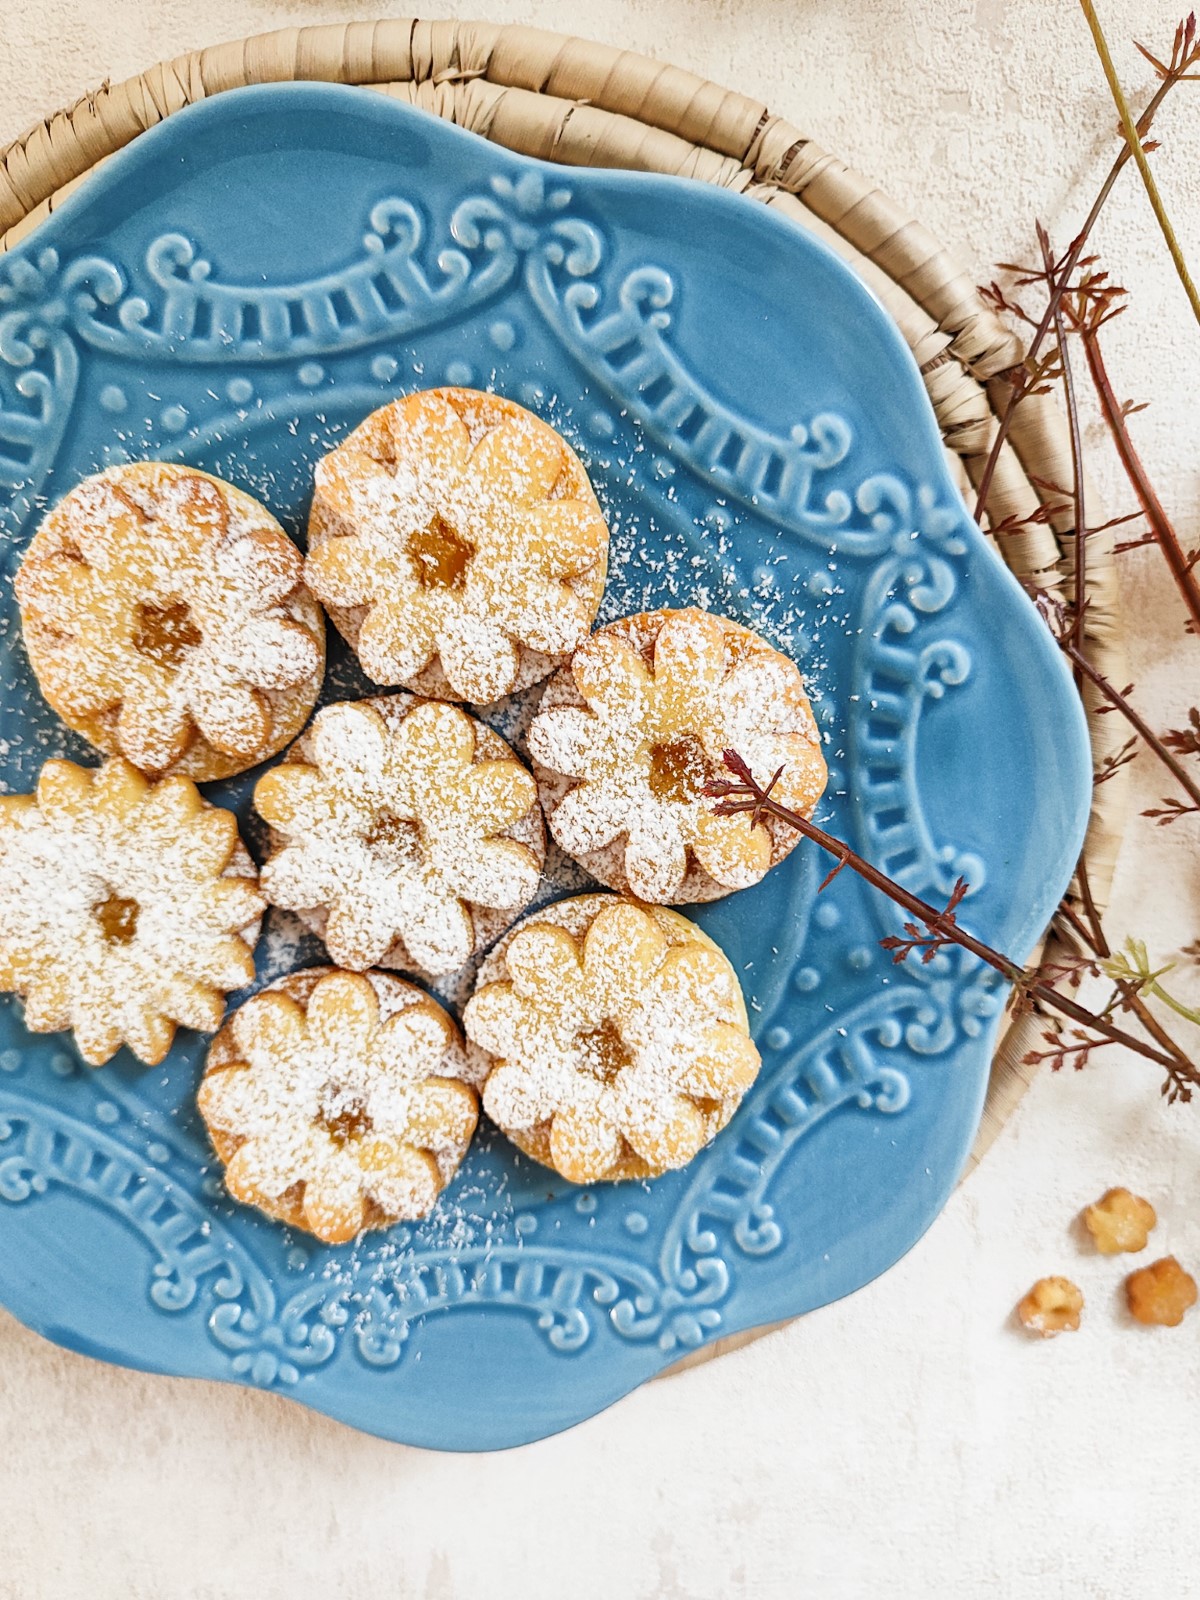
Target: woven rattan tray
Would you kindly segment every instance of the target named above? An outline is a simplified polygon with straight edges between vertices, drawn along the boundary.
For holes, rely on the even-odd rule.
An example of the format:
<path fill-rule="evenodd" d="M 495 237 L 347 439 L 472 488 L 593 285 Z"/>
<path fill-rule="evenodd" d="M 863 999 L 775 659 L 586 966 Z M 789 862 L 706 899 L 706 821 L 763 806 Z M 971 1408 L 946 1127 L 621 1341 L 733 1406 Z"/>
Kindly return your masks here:
<path fill-rule="evenodd" d="M 31 130 L 0 153 L 0 252 L 18 241 L 109 156 L 158 122 L 193 102 L 249 84 L 303 79 L 371 86 L 526 155 L 573 165 L 619 167 L 687 176 L 741 192 L 810 228 L 850 264 L 889 309 L 919 364 L 958 482 L 967 494 L 987 458 L 1008 389 L 1003 375 L 1023 358 L 1020 340 L 994 316 L 931 233 L 865 178 L 760 103 L 671 66 L 593 42 L 524 27 L 408 19 L 314 27 L 260 35 L 178 57 L 117 85 L 106 85 Z M 1029 396 L 1018 409 L 990 491 L 989 514 L 1009 526 L 1033 515 L 1050 486 L 1072 482 L 1066 421 L 1051 396 Z M 1124 644 L 1110 541 L 1098 534 L 1088 540 L 1086 632 L 1090 656 L 1111 681 L 1125 682 Z M 1001 554 L 1018 577 L 1042 589 L 1069 591 L 1074 579 L 1074 534 L 1068 513 L 1049 522 L 1031 521 L 1000 540 Z M 1031 1080 L 1023 1058 L 1045 1024 L 1034 1012 L 1012 1019 L 997 1048 L 983 1120 L 967 1170 L 979 1163 Z M 1127 809 L 1126 788 L 1120 776 L 1097 790 L 1087 846 L 1092 894 L 1102 907 L 1108 892 Z M 1088 703 L 1089 723 L 1097 762 L 1119 741 L 1119 732 Z M 745 1335 L 705 1348 L 704 1359 Z"/>

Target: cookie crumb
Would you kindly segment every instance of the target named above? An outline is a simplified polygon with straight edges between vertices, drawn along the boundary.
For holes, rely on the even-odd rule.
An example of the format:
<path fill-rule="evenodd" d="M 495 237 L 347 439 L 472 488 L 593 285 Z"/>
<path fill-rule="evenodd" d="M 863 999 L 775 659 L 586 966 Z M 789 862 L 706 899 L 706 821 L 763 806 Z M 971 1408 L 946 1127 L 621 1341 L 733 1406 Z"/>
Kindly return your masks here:
<path fill-rule="evenodd" d="M 1179 1326 L 1186 1313 L 1197 1301 L 1196 1280 L 1183 1268 L 1175 1257 L 1167 1256 L 1130 1274 L 1126 1281 L 1126 1293 L 1129 1310 L 1135 1320 L 1147 1326 Z"/>
<path fill-rule="evenodd" d="M 1084 1213 L 1084 1223 L 1099 1252 L 1108 1255 L 1125 1252 L 1136 1252 L 1145 1248 L 1150 1233 L 1157 1225 L 1157 1215 L 1152 1204 L 1123 1187 L 1109 1188 L 1098 1201 L 1087 1207 Z"/>
<path fill-rule="evenodd" d="M 1071 1280 L 1061 1276 L 1050 1276 L 1037 1281 L 1017 1306 L 1017 1314 L 1023 1326 L 1031 1333 L 1049 1339 L 1064 1331 L 1075 1331 L 1079 1328 L 1084 1299 L 1082 1292 Z"/>

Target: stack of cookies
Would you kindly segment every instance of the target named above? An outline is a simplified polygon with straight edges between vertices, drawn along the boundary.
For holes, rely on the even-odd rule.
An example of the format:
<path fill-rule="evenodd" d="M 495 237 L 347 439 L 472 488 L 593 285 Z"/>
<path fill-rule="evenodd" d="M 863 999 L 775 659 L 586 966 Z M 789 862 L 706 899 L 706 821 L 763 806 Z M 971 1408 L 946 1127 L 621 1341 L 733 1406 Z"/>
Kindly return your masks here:
<path fill-rule="evenodd" d="M 779 820 L 717 815 L 704 791 L 732 747 L 789 808 L 811 815 L 827 776 L 798 668 L 745 626 L 692 608 L 630 616 L 592 632 L 606 582 L 609 532 L 582 463 L 549 425 L 496 395 L 447 388 L 406 396 L 372 414 L 316 468 L 306 559 L 261 504 L 194 469 L 151 462 L 113 468 L 81 484 L 47 516 L 15 580 L 27 650 L 44 694 L 59 716 L 109 757 L 98 769 L 48 761 L 33 795 L 0 797 L 0 987 L 22 995 L 30 1030 L 72 1029 L 84 1060 L 99 1066 L 124 1044 L 149 1065 L 164 1059 L 178 1025 L 215 1033 L 197 1098 L 232 1195 L 330 1243 L 428 1213 L 462 1161 L 483 1108 L 520 1149 L 576 1183 L 653 1176 L 685 1164 L 729 1121 L 760 1067 L 737 977 L 717 945 L 671 906 L 713 899 L 757 883 L 800 837 Z M 271 904 L 295 912 L 326 944 L 330 965 L 289 973 L 224 1016 L 226 994 L 250 983 L 261 918 Z M 256 784 L 253 804 L 269 829 L 266 859 L 257 870 L 231 814 L 208 803 L 195 785 L 245 771 L 283 752 Z M 381 693 L 313 712 L 323 683 L 326 614 Z M 497 733 L 468 711 L 548 679 L 528 735 L 532 771 Z M 524 916 L 543 882 L 547 831 L 608 893 L 587 893 Z M 425 988 L 484 957 L 460 1027 Z"/>

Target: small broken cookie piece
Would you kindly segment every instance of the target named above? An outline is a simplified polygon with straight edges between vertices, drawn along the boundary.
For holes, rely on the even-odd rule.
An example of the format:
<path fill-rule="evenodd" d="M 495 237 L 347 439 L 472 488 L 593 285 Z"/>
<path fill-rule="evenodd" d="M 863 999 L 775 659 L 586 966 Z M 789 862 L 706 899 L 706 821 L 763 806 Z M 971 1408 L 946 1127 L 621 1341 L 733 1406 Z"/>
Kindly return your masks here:
<path fill-rule="evenodd" d="M 1050 1276 L 1037 1281 L 1017 1305 L 1017 1314 L 1023 1326 L 1031 1333 L 1048 1339 L 1064 1331 L 1076 1331 L 1079 1326 L 1085 1298 L 1079 1288 L 1070 1280 L 1061 1276 Z"/>
<path fill-rule="evenodd" d="M 605 893 L 557 902 L 525 919 L 489 954 L 463 1018 L 469 1041 L 485 1060 L 484 1105 L 491 1117 L 519 1148 L 575 1183 L 655 1176 L 687 1164 L 729 1120 L 757 1075 L 761 1059 L 749 1035 L 745 1004 L 733 967 L 714 942 L 680 914 Z"/>
<path fill-rule="evenodd" d="M 1147 1201 L 1123 1187 L 1113 1187 L 1084 1211 L 1084 1223 L 1099 1252 L 1108 1255 L 1125 1252 L 1136 1252 L 1145 1248 L 1150 1233 L 1157 1224 L 1155 1208 Z"/>
<path fill-rule="evenodd" d="M 373 413 L 316 468 L 305 576 L 375 684 L 405 687 L 433 696 L 482 704 L 535 683 L 560 665 L 587 635 L 603 594 L 610 534 L 585 471 L 574 452 L 553 428 L 520 406 L 499 396 L 460 388 L 444 388 L 405 396 Z"/>
<path fill-rule="evenodd" d="M 114 467 L 83 481 L 47 515 L 22 559 L 15 583 L 26 647 L 43 695 L 67 724 L 105 752 L 118 753 L 148 775 L 183 775 L 202 782 L 243 772 L 283 748 L 302 728 L 316 702 L 324 671 L 324 621 L 319 605 L 303 584 L 302 555 L 273 517 L 254 498 L 212 476 L 171 463 L 141 462 Z"/>
<path fill-rule="evenodd" d="M 1179 1326 L 1187 1311 L 1197 1302 L 1197 1283 L 1173 1256 L 1167 1256 L 1130 1274 L 1125 1285 L 1128 1308 L 1135 1320 L 1144 1325 Z"/>
<path fill-rule="evenodd" d="M 263 891 L 272 903 L 295 912 L 322 937 L 334 961 L 343 968 L 397 967 L 435 978 L 457 971 L 503 932 L 536 894 L 544 858 L 544 830 L 533 777 L 501 737 L 456 706 L 398 694 L 325 707 L 288 753 L 255 787 L 255 807 L 271 827 L 271 850 L 262 872 Z"/>
<path fill-rule="evenodd" d="M 23 996 L 25 1026 L 35 1033 L 72 1029 L 80 1055 L 91 1065 L 103 1065 L 124 1043 L 148 1066 L 164 1060 L 179 1025 L 210 1033 L 220 1027 L 227 993 L 248 984 L 254 976 L 253 950 L 265 908 L 252 862 L 240 839 L 235 815 L 206 803 L 191 780 L 176 776 L 152 783 L 122 758 L 114 758 L 94 770 L 62 760 L 48 761 L 40 773 L 36 794 L 0 796 L 0 989 Z"/>
<path fill-rule="evenodd" d="M 226 1187 L 235 1198 L 331 1244 L 348 1242 L 363 1231 L 426 1216 L 457 1170 L 473 1136 L 478 1116 L 478 1096 L 461 1078 L 464 1060 L 459 1032 L 445 1011 L 421 990 L 392 974 L 358 974 L 322 967 L 287 975 L 242 1004 L 212 1043 L 197 1102 L 225 1171 Z"/>
<path fill-rule="evenodd" d="M 808 817 L 825 788 L 827 773 L 816 725 L 798 667 L 751 630 L 720 616 L 689 607 L 622 618 L 592 635 L 548 686 L 528 736 L 546 819 L 558 845 L 605 885 L 657 905 L 711 900 L 756 883 L 794 848 L 801 836 L 778 817 L 719 813 L 707 786 L 729 775 L 722 761 L 727 750 L 737 751 L 777 801 Z"/>

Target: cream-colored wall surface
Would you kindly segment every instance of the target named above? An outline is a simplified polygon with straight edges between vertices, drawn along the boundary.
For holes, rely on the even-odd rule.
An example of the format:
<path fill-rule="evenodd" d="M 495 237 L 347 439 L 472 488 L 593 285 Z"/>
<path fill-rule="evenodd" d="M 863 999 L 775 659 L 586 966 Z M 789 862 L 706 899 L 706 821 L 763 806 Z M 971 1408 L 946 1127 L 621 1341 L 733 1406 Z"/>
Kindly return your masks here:
<path fill-rule="evenodd" d="M 742 1351 L 643 1390 L 569 1434 L 499 1457 L 442 1457 L 377 1442 L 267 1395 L 118 1371 L 55 1349 L 0 1314 L 0 1600 L 221 1600 L 352 1594 L 435 1600 L 771 1600 L 1069 1595 L 1090 1600 L 1181 1600 L 1200 1593 L 1200 1310 L 1178 1331 L 1137 1329 L 1121 1307 L 1122 1265 L 1086 1253 L 1073 1220 L 1082 1205 L 1118 1181 L 1150 1195 L 1162 1218 L 1153 1245 L 1200 1270 L 1200 1111 L 1162 1105 L 1153 1069 L 1111 1052 L 1083 1075 L 1040 1078 L 996 1147 L 914 1252 L 880 1282 Z M 575 32 L 670 60 L 756 96 L 878 179 L 986 278 L 993 260 L 1028 257 L 1035 216 L 1066 241 L 1108 162 L 1114 116 L 1074 0 L 526 0 L 525 6 L 478 0 L 472 14 Z M 194 47 L 262 29 L 365 15 L 350 3 L 195 0 L 0 0 L 0 143 L 93 85 Z M 1154 401 L 1132 426 L 1183 535 L 1200 537 L 1200 339 L 1134 178 L 1126 176 L 1096 237 L 1116 278 L 1136 287 L 1134 308 L 1110 333 L 1108 357 L 1122 395 Z M 1167 831 L 1138 826 L 1122 857 L 1111 928 L 1141 933 L 1161 955 L 1200 932 L 1198 829 L 1188 822 Z M 1159 726 L 1200 695 L 1195 652 L 1184 661 L 1180 610 L 1149 557 L 1134 555 L 1125 571 L 1138 693 Z M 1200 268 L 1200 85 L 1164 113 L 1156 168 L 1186 249 Z M 1074 1275 L 1088 1299 L 1080 1334 L 1040 1346 L 1013 1330 L 1011 1306 L 1043 1272 Z M 1176 0 L 1102 0 L 1102 12 L 1129 87 L 1145 92 L 1151 73 L 1127 41 L 1134 35 L 1168 47 Z M 1094 467 L 1111 513 L 1132 504 L 1094 421 L 1087 426 Z M 1142 806 L 1166 791 L 1144 762 L 1136 778 Z"/>

